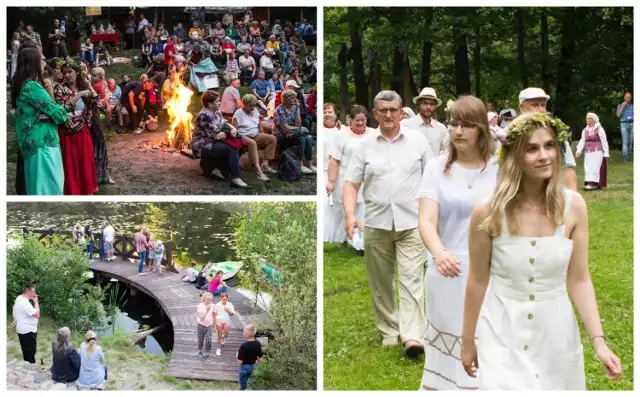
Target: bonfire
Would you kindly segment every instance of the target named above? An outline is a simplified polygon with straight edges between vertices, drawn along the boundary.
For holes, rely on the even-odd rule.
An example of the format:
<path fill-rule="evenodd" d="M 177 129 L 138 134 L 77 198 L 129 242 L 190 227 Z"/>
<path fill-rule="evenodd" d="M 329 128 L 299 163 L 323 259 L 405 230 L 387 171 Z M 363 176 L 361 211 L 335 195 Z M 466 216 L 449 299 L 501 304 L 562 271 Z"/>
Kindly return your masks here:
<path fill-rule="evenodd" d="M 193 116 L 188 110 L 193 92 L 180 81 L 178 86 L 173 93 L 172 97 L 166 102 L 165 106 L 169 115 L 170 127 L 166 132 L 169 146 L 178 150 L 187 149 L 191 141 L 192 131 L 192 123 Z"/>

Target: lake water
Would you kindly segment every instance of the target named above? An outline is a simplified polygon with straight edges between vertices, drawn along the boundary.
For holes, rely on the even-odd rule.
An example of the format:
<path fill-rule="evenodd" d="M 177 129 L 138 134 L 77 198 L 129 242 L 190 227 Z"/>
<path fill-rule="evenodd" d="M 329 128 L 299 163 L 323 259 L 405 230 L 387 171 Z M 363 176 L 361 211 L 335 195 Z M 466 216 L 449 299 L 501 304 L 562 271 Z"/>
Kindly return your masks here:
<path fill-rule="evenodd" d="M 24 228 L 31 230 L 50 229 L 72 232 L 77 224 L 89 225 L 93 231 L 99 231 L 102 221 L 108 219 L 119 235 L 133 235 L 144 225 L 162 241 L 173 240 L 174 262 L 184 265 L 193 260 L 202 263 L 235 260 L 235 249 L 233 245 L 233 230 L 226 224 L 231 213 L 243 211 L 245 207 L 238 203 L 134 203 L 122 202 L 104 203 L 82 202 L 80 203 L 7 203 L 7 223 L 9 232 L 21 233 Z"/>

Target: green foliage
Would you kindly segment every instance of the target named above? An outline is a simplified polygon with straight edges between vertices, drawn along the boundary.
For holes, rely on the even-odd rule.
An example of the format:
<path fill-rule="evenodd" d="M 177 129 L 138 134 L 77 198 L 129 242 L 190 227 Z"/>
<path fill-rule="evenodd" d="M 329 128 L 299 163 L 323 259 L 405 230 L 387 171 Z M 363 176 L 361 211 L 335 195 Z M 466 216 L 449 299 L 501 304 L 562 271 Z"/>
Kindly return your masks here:
<path fill-rule="evenodd" d="M 407 50 L 416 88 L 420 88 L 423 70 L 423 45 L 427 40 L 433 43 L 428 76 L 429 85 L 437 90 L 439 97 L 445 102 L 456 97 L 456 76 L 454 64 L 453 26 L 466 36 L 468 50 L 471 87 L 480 87 L 473 94 L 494 103 L 498 109 L 518 106 L 517 95 L 525 85 L 518 60 L 518 25 L 516 21 L 516 8 L 498 7 L 465 8 L 329 7 L 324 12 L 325 77 L 324 86 L 325 102 L 339 103 L 340 92 L 338 54 L 341 42 L 351 47 L 351 27 L 357 24 L 361 30 L 365 75 L 370 73 L 368 53 L 377 52 L 382 78 L 382 89 L 390 89 L 392 84 L 403 77 L 393 75 L 394 47 L 401 47 Z M 597 113 L 605 129 L 615 137 L 619 138 L 619 124 L 615 112 L 616 105 L 622 102 L 623 91 L 633 87 L 633 9 L 629 7 L 575 8 L 575 19 L 567 18 L 572 8 L 529 7 L 521 9 L 524 27 L 524 51 L 527 80 L 526 85 L 546 88 L 552 99 L 549 107 L 554 110 L 560 68 L 567 63 L 571 68 L 570 95 L 563 107 L 561 116 L 576 134 L 583 129 L 585 114 L 590 111 Z M 562 29 L 565 23 L 575 26 L 575 49 L 570 57 L 561 57 Z M 542 74 L 543 57 L 542 44 L 542 13 L 548 17 L 548 76 L 546 80 Z M 355 103 L 354 72 L 351 61 L 347 66 L 349 103 Z M 432 24 L 425 23 L 428 12 L 433 12 Z M 444 117 L 444 110 L 440 108 L 440 118 Z"/>
<path fill-rule="evenodd" d="M 68 239 L 63 239 L 55 236 L 46 239 L 43 244 L 34 234 L 23 237 L 17 237 L 20 244 L 17 248 L 9 248 L 7 252 L 7 300 L 10 313 L 15 297 L 22 293 L 23 286 L 27 284 L 35 284 L 39 299 L 41 312 L 50 316 L 59 323 L 80 331 L 100 325 L 100 321 L 105 315 L 105 310 L 102 304 L 103 292 L 100 286 L 92 286 L 84 283 L 89 262 L 83 250 Z"/>
<path fill-rule="evenodd" d="M 290 390 L 316 390 L 316 315 L 317 280 L 316 275 L 316 203 L 266 203 L 252 204 L 250 212 L 234 215 L 229 222 L 236 228 L 235 239 L 238 258 L 246 264 L 255 264 L 260 257 L 277 266 L 282 273 L 285 281 L 281 286 L 271 286 L 270 291 L 273 297 L 270 313 L 275 325 L 274 340 L 269 342 L 266 348 L 267 359 L 261 362 L 251 380 L 253 389 Z M 264 285 L 264 278 L 258 266 L 247 266 L 245 277 L 249 279 L 252 285 Z"/>

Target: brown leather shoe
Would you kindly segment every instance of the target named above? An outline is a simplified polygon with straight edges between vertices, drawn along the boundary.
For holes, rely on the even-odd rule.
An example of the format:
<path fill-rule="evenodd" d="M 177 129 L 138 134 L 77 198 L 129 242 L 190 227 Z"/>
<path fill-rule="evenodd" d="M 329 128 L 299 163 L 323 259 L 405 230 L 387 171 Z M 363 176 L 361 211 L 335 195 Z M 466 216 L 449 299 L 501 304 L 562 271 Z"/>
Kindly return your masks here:
<path fill-rule="evenodd" d="M 424 353 L 424 346 L 418 342 L 413 340 L 409 340 L 404 343 L 404 351 L 405 355 L 411 358 L 416 358 L 420 356 L 420 355 Z"/>

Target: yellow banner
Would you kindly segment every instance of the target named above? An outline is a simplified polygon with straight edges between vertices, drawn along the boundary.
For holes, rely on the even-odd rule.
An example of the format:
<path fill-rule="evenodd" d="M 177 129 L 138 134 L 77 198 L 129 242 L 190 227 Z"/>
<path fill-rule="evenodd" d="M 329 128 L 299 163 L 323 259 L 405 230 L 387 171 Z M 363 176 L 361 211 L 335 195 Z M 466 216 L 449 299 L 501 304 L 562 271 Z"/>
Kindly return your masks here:
<path fill-rule="evenodd" d="M 102 14 L 101 7 L 86 7 L 86 16 L 101 16 Z"/>

